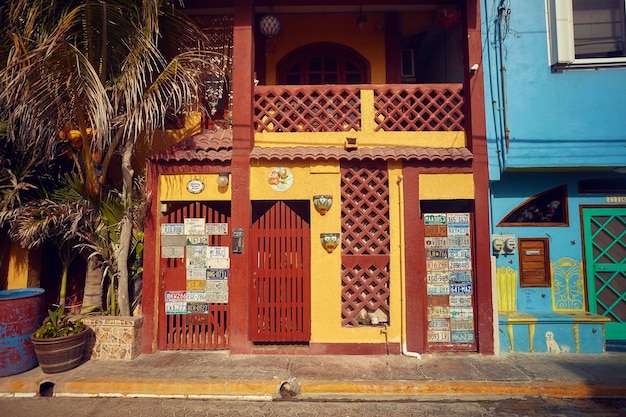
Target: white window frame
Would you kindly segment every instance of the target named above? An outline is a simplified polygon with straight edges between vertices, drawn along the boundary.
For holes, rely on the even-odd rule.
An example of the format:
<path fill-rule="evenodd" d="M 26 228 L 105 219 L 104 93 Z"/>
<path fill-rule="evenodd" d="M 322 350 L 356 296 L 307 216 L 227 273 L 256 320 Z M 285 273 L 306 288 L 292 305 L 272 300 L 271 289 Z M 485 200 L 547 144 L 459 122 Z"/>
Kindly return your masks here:
<path fill-rule="evenodd" d="M 549 61 L 553 71 L 558 72 L 570 69 L 592 69 L 605 68 L 626 67 L 626 57 L 596 58 L 575 59 L 574 26 L 573 5 L 571 0 L 546 0 Z"/>

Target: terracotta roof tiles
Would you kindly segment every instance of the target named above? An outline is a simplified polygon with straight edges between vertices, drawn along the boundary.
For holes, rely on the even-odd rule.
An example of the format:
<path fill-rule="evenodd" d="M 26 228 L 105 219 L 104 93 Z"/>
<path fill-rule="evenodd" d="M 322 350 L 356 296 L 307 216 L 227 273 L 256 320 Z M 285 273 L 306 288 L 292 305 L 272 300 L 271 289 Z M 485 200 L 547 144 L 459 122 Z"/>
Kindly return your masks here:
<path fill-rule="evenodd" d="M 255 146 L 251 151 L 250 160 L 359 160 L 365 159 L 392 160 L 450 161 L 468 161 L 473 159 L 473 154 L 466 148 L 397 147 L 360 148 L 353 150 L 347 150 L 341 147 L 320 146 L 266 147 Z M 232 130 L 223 130 L 219 129 L 213 131 L 207 130 L 192 136 L 178 143 L 166 150 L 151 157 L 152 161 L 210 161 L 227 162 L 232 159 Z"/>

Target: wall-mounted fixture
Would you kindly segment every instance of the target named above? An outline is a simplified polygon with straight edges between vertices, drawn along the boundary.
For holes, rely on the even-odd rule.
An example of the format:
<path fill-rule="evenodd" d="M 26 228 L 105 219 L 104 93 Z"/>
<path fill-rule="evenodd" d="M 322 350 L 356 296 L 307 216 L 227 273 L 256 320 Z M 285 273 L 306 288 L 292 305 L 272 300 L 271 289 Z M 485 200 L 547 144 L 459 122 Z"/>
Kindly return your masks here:
<path fill-rule="evenodd" d="M 461 13 L 457 8 L 453 7 L 449 7 L 442 10 L 438 17 L 439 25 L 442 29 L 447 31 L 460 23 L 461 19 Z"/>
<path fill-rule="evenodd" d="M 235 254 L 244 254 L 244 232 L 242 228 L 234 228 L 232 234 L 231 244 L 232 248 L 232 252 Z"/>
<path fill-rule="evenodd" d="M 217 177 L 216 180 L 218 187 L 227 187 L 229 183 L 229 173 L 224 172 L 220 172 Z"/>
<path fill-rule="evenodd" d="M 313 201 L 314 207 L 318 213 L 319 213 L 323 216 L 331 208 L 333 201 L 332 195 L 313 195 Z"/>
<path fill-rule="evenodd" d="M 161 213 L 165 213 L 168 212 L 168 203 L 164 202 L 161 202 Z"/>
<path fill-rule="evenodd" d="M 367 21 L 367 16 L 363 11 L 362 7 L 361 6 L 357 20 L 357 25 L 359 28 L 360 29 L 364 29 L 366 25 Z"/>
<path fill-rule="evenodd" d="M 329 253 L 333 252 L 335 248 L 339 245 L 340 237 L 340 233 L 320 233 L 320 241 L 325 250 Z"/>
<path fill-rule="evenodd" d="M 492 237 L 492 251 L 493 255 L 507 255 L 514 254 L 517 247 L 517 242 L 514 234 L 502 234 L 504 235 L 497 234 L 493 234 Z"/>
<path fill-rule="evenodd" d="M 357 150 L 358 148 L 357 142 L 357 138 L 346 138 L 344 145 L 344 148 L 347 150 Z"/>

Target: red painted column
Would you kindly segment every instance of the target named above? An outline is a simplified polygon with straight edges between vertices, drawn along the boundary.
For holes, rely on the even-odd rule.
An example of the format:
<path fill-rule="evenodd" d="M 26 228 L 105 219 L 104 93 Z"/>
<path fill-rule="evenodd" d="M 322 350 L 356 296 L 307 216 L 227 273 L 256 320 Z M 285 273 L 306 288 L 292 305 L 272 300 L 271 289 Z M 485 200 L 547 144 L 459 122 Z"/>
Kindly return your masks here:
<path fill-rule="evenodd" d="M 427 310 L 428 302 L 426 290 L 426 253 L 424 249 L 424 226 L 420 211 L 419 188 L 419 168 L 411 165 L 403 168 L 404 206 L 404 231 L 405 258 L 406 312 L 406 345 L 409 352 L 425 353 L 427 345 L 428 314 Z"/>
<path fill-rule="evenodd" d="M 144 239 L 142 291 L 142 307 L 143 319 L 141 345 L 141 352 L 145 354 L 156 352 L 157 334 L 156 328 L 158 313 L 158 287 L 159 283 L 158 270 L 158 264 L 160 257 L 158 251 L 159 245 L 156 244 L 159 211 L 158 192 L 158 173 L 156 168 L 157 164 L 148 161 L 147 172 L 147 189 L 153 191 L 150 195 L 149 210 L 146 216 L 144 227 Z"/>
<path fill-rule="evenodd" d="M 479 352 L 485 354 L 494 354 L 494 333 L 492 280 L 491 269 L 490 210 L 489 199 L 489 174 L 486 133 L 484 87 L 480 9 L 480 0 L 466 0 L 466 20 L 468 39 L 468 51 L 465 64 L 466 72 L 465 88 L 468 93 L 469 105 L 469 122 L 466 131 L 470 148 L 474 155 L 473 169 L 475 192 L 475 224 L 476 290 L 476 311 L 478 315 L 477 332 Z M 478 70 L 472 72 L 468 69 L 478 63 Z"/>
<path fill-rule="evenodd" d="M 234 228 L 241 228 L 244 232 L 244 254 L 231 254 L 231 267 L 229 275 L 229 343 L 231 353 L 245 353 L 250 351 L 249 334 L 249 283 L 251 254 L 249 250 L 250 244 L 251 205 L 249 184 L 250 176 L 250 166 L 249 157 L 254 138 L 253 126 L 254 50 L 254 13 L 253 0 L 235 0 L 234 5 L 233 73 L 232 87 L 233 91 L 233 136 L 231 178 L 231 233 Z"/>

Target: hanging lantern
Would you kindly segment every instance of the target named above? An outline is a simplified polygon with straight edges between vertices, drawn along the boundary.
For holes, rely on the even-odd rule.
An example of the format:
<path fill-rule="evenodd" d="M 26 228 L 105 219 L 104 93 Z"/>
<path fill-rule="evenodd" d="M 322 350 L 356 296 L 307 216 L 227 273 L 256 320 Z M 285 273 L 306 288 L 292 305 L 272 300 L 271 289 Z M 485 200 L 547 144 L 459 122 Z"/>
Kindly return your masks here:
<path fill-rule="evenodd" d="M 454 8 L 447 8 L 442 10 L 441 14 L 439 16 L 439 23 L 440 27 L 444 30 L 448 30 L 460 23 L 461 15 L 458 9 Z"/>
<path fill-rule="evenodd" d="M 259 24 L 259 28 L 261 33 L 266 37 L 270 39 L 274 38 L 279 36 L 281 32 L 281 24 L 278 18 L 274 14 L 270 13 L 265 15 L 260 19 Z"/>

